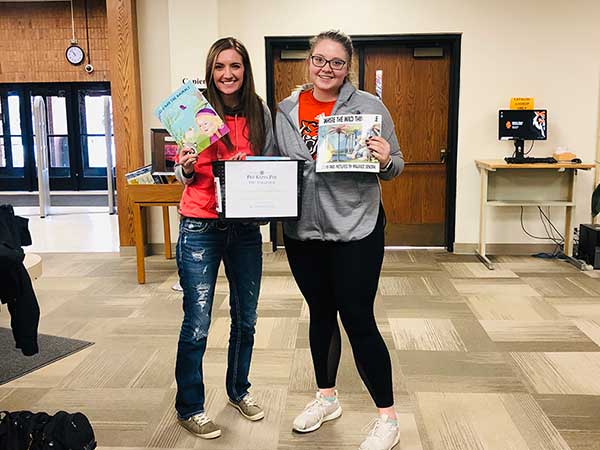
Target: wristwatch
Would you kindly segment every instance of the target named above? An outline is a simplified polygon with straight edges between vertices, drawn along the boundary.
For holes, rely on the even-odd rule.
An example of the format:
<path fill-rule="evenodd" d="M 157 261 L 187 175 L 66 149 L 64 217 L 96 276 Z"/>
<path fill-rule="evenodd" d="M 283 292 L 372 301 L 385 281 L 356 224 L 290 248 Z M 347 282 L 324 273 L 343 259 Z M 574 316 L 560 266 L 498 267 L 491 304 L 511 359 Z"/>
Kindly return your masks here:
<path fill-rule="evenodd" d="M 392 164 L 392 158 L 390 157 L 389 161 L 387 163 L 384 167 L 380 169 L 380 172 L 387 172 L 391 166 Z"/>

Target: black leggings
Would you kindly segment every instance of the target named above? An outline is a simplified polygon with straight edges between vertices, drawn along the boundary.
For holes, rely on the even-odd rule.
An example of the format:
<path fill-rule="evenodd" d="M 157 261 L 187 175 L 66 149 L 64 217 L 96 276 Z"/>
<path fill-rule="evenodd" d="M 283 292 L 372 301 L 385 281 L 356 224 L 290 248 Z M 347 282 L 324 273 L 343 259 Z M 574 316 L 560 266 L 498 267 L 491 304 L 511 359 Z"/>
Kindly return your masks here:
<path fill-rule="evenodd" d="M 293 275 L 308 304 L 310 312 L 310 326 L 309 335 L 311 351 L 318 387 L 322 389 L 334 387 L 341 354 L 341 340 L 337 317 L 338 312 L 351 344 L 356 365 L 361 377 L 377 407 L 384 408 L 393 406 L 393 394 L 390 356 L 385 343 L 377 327 L 373 310 L 384 253 L 384 214 L 381 208 L 374 231 L 362 240 L 346 242 L 320 241 L 300 241 L 284 236 L 285 247 Z"/>

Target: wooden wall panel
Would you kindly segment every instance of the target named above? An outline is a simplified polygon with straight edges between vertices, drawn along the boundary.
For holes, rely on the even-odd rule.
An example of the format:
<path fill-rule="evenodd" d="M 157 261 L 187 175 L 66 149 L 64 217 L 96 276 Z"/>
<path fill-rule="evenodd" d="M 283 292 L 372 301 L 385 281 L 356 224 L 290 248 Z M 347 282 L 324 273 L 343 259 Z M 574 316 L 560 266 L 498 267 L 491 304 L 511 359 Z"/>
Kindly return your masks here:
<path fill-rule="evenodd" d="M 365 48 L 365 90 L 375 93 L 375 75 L 377 70 L 383 70 L 383 100 L 394 121 L 397 137 L 406 162 L 404 172 L 397 178 L 388 182 L 382 182 L 383 199 L 386 209 L 389 225 L 440 224 L 445 223 L 446 191 L 446 164 L 440 161 L 440 150 L 447 147 L 448 121 L 449 69 L 449 53 L 445 52 L 443 58 L 433 58 L 417 59 L 413 57 L 413 48 L 399 47 Z"/>
<path fill-rule="evenodd" d="M 449 67 L 450 61 L 449 52 L 446 51 L 443 58 L 418 59 L 414 58 L 412 48 L 393 47 L 389 48 L 370 48 L 365 50 L 365 90 L 375 93 L 375 71 L 383 68 L 383 99 L 395 123 L 397 136 L 407 162 L 439 162 L 441 148 L 447 148 L 449 91 Z"/>
<path fill-rule="evenodd" d="M 140 74 L 139 63 L 136 4 L 136 0 L 106 0 L 108 24 L 108 39 L 110 55 L 110 66 L 112 75 L 111 86 L 116 154 L 116 166 L 118 201 L 120 247 L 135 245 L 134 234 L 133 216 L 126 187 L 125 173 L 144 165 Z"/>
<path fill-rule="evenodd" d="M 22 3 L 0 2 L 0 83 L 110 81 L 107 30 L 107 14 L 105 0 L 88 0 L 88 21 L 91 63 L 95 69 L 92 74 L 85 73 L 84 64 L 73 66 L 66 61 L 65 52 L 72 38 L 70 2 L 26 2 Z M 74 13 L 75 35 L 81 48 L 87 53 L 87 44 L 85 24 L 84 0 L 74 0 Z"/>
<path fill-rule="evenodd" d="M 387 219 L 390 224 L 428 224 L 443 223 L 445 219 L 445 207 L 446 167 L 442 165 L 406 165 L 404 170 L 400 176 L 392 181 L 381 181 L 383 198 Z"/>
<path fill-rule="evenodd" d="M 275 49 L 273 53 L 274 83 L 275 105 L 290 95 L 297 87 L 309 82 L 307 63 L 306 59 L 281 59 L 281 49 Z M 351 78 L 356 86 L 358 85 L 358 74 L 359 59 L 356 51 L 353 56 L 352 65 Z"/>
<path fill-rule="evenodd" d="M 306 83 L 308 78 L 307 73 L 306 60 L 286 60 L 283 62 L 280 57 L 280 50 L 275 50 L 273 59 L 274 69 L 274 83 L 275 105 L 289 96 L 294 89 L 298 86 Z"/>

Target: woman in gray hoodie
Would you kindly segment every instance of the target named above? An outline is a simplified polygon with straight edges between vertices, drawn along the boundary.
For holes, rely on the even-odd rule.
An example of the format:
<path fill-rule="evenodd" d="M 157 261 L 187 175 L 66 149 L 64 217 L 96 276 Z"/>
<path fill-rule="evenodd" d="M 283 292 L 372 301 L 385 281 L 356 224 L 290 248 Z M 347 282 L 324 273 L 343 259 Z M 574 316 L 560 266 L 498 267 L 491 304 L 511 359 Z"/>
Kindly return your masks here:
<path fill-rule="evenodd" d="M 358 371 L 380 413 L 360 450 L 389 450 L 399 442 L 399 430 L 394 407 L 390 355 L 376 324 L 373 308 L 383 259 L 385 214 L 383 210 L 379 180 L 389 180 L 400 174 L 404 164 L 389 112 L 377 97 L 356 89 L 349 80 L 353 51 L 352 42 L 348 36 L 338 31 L 326 31 L 313 38 L 307 64 L 311 84 L 306 85 L 279 104 L 276 120 L 277 147 L 282 155 L 304 160 L 302 214 L 299 221 L 285 223 L 284 228 L 284 241 L 292 273 L 310 308 L 310 343 L 318 390 L 316 397 L 294 421 L 293 429 L 299 433 L 317 430 L 323 422 L 338 418 L 342 412 L 335 385 L 341 350 L 341 341 L 337 318 L 338 313 L 350 341 Z M 380 173 L 333 172 L 319 173 L 315 172 L 318 122 L 319 117 L 343 114 L 378 114 L 382 116 L 381 136 L 371 137 L 367 146 L 380 165 Z"/>

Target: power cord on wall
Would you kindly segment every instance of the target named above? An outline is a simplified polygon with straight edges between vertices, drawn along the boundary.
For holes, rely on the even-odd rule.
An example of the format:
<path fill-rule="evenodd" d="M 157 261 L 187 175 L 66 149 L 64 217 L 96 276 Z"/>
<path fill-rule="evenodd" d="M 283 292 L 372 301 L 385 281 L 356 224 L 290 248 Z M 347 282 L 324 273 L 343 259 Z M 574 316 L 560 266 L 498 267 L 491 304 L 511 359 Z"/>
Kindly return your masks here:
<path fill-rule="evenodd" d="M 561 242 L 561 244 L 564 243 L 565 239 L 563 235 L 561 233 L 554 225 L 550 219 L 550 207 L 548 207 L 548 215 L 545 214 L 541 207 L 538 206 L 539 214 L 540 214 L 540 218 L 547 232 L 547 233 L 552 235 L 553 238 L 554 236 L 554 231 L 557 233 L 560 238 Z M 548 233 L 548 230 L 543 219 L 547 219 L 546 220 L 551 227 L 550 232 L 551 233 Z"/>
<path fill-rule="evenodd" d="M 530 147 L 528 151 L 524 153 L 524 156 L 526 156 L 532 151 L 535 141 L 532 140 L 531 143 Z M 512 157 L 516 157 L 516 150 L 515 150 L 512 155 Z"/>
<path fill-rule="evenodd" d="M 87 0 L 84 0 L 85 22 L 86 37 L 87 49 L 87 63 L 84 68 L 84 69 L 89 75 L 95 70 L 91 62 L 90 45 L 89 29 L 88 16 L 88 5 Z"/>
<path fill-rule="evenodd" d="M 529 150 L 524 154 L 525 156 L 529 155 L 529 154 L 532 150 L 534 146 L 535 141 L 533 140 L 532 139 L 531 144 Z"/>
<path fill-rule="evenodd" d="M 548 207 L 548 214 L 544 213 L 541 207 L 538 206 L 539 215 L 547 236 L 543 237 L 534 235 L 527 231 L 524 225 L 523 219 L 524 207 L 521 207 L 521 212 L 520 217 L 521 227 L 525 234 L 532 238 L 542 240 L 551 240 L 556 246 L 552 253 L 541 252 L 531 256 L 548 259 L 559 258 L 563 255 L 564 237 L 553 224 L 550 218 L 550 212 Z M 555 231 L 558 235 L 558 238 L 554 233 Z"/>
<path fill-rule="evenodd" d="M 84 0 L 85 23 L 86 34 L 87 52 L 87 61 L 89 65 L 91 65 L 90 46 L 89 30 L 88 15 L 88 5 L 87 0 Z"/>

